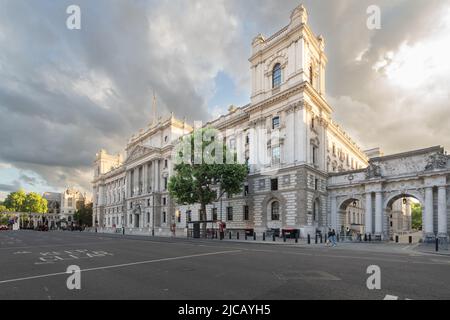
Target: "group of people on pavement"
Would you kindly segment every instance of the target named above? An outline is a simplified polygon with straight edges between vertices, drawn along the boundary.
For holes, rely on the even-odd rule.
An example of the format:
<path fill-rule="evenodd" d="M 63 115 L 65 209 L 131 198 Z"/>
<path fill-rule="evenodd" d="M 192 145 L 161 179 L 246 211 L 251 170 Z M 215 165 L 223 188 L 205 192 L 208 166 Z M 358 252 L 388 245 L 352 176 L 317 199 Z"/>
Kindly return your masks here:
<path fill-rule="evenodd" d="M 329 228 L 328 233 L 327 241 L 327 245 L 330 244 L 331 244 L 332 247 L 336 247 L 337 245 L 337 238 L 335 229 L 333 229 Z"/>

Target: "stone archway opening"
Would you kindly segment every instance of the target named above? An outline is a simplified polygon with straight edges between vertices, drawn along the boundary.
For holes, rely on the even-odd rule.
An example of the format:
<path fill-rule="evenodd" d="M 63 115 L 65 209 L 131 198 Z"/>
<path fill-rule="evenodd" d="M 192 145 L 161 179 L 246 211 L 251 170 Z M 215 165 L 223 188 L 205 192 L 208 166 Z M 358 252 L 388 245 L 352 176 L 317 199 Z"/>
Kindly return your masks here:
<path fill-rule="evenodd" d="M 398 241 L 401 243 L 409 243 L 411 236 L 412 243 L 418 243 L 423 235 L 422 228 L 423 230 L 423 205 L 419 199 L 415 196 L 407 193 L 403 194 L 400 194 L 390 199 L 386 206 L 385 224 L 387 225 L 388 235 L 390 241 L 396 241 L 398 236 Z"/>
<path fill-rule="evenodd" d="M 340 207 L 339 205 L 338 226 L 339 230 L 336 230 L 342 238 L 346 238 L 356 240 L 364 234 L 365 230 L 365 212 L 363 204 L 361 200 L 356 198 L 349 198 L 341 203 Z"/>

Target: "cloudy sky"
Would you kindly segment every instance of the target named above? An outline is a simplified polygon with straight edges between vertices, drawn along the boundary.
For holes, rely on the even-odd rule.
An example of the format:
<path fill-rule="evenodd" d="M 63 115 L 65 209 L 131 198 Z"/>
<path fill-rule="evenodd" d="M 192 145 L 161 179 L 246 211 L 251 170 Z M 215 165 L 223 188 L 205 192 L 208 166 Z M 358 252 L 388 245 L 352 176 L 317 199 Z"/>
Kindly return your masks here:
<path fill-rule="evenodd" d="M 23 186 L 28 191 L 57 191 L 69 184 L 89 191 L 94 155 L 98 149 L 105 148 L 111 152 L 121 152 L 130 136 L 151 121 L 151 103 L 153 90 L 157 93 L 159 115 L 173 111 L 179 118 L 186 117 L 190 120 L 207 120 L 223 112 L 230 104 L 243 105 L 249 102 L 250 88 L 249 55 L 252 38 L 260 32 L 268 36 L 288 24 L 290 12 L 301 2 L 293 0 L 57 0 L 0 0 L 0 197 Z M 450 0 L 304 0 L 314 32 L 325 36 L 328 59 L 327 79 L 328 101 L 335 109 L 335 118 L 363 148 L 381 147 L 386 154 L 435 145 L 444 145 L 450 151 Z M 66 25 L 66 8 L 73 3 L 81 7 L 81 30 L 67 30 Z M 381 8 L 381 30 L 371 30 L 366 27 L 367 7 L 373 3 Z"/>

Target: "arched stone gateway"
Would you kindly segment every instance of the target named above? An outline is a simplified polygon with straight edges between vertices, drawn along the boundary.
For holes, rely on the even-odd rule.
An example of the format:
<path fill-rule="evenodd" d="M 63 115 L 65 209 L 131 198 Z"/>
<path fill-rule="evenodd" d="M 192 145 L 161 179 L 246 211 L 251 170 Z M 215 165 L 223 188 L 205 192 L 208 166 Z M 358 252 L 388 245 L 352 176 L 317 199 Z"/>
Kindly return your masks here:
<path fill-rule="evenodd" d="M 416 199 L 423 207 L 423 238 L 427 241 L 435 239 L 436 237 L 448 239 L 449 225 L 450 192 L 448 182 L 450 174 L 450 165 L 449 158 L 441 147 L 434 147 L 425 149 L 382 157 L 372 158 L 367 169 L 329 175 L 328 185 L 330 209 L 330 226 L 339 231 L 342 224 L 342 212 L 351 201 L 359 201 L 363 205 L 365 216 L 365 233 L 370 234 L 379 239 L 389 239 L 389 215 L 393 204 L 396 200 L 407 197 Z"/>

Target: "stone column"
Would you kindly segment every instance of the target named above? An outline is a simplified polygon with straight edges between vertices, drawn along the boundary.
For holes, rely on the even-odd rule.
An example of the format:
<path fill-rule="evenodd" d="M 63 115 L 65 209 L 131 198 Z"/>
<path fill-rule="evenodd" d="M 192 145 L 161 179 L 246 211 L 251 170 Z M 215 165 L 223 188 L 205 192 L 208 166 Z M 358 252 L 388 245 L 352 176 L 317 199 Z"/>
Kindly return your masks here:
<path fill-rule="evenodd" d="M 143 194 L 147 194 L 148 176 L 147 170 L 148 168 L 147 163 L 144 163 L 143 168 Z"/>
<path fill-rule="evenodd" d="M 287 141 L 285 145 L 287 148 L 285 151 L 286 157 L 285 162 L 290 164 L 294 163 L 295 159 L 295 143 L 294 122 L 294 114 L 295 110 L 293 107 L 287 111 L 286 114 L 286 131 Z"/>
<path fill-rule="evenodd" d="M 438 189 L 438 237 L 447 238 L 448 234 L 447 233 L 447 218 L 446 187 L 441 185 Z"/>
<path fill-rule="evenodd" d="M 424 219 L 424 230 L 425 236 L 427 236 L 434 237 L 433 222 L 433 191 L 432 187 L 427 187 L 425 190 L 425 198 Z"/>
<path fill-rule="evenodd" d="M 337 232 L 337 200 L 335 196 L 332 196 L 331 199 L 331 218 L 330 225 L 331 223 L 331 228 L 335 229 Z"/>
<path fill-rule="evenodd" d="M 157 160 L 157 189 L 159 192 L 161 189 L 161 161 L 159 160 Z"/>
<path fill-rule="evenodd" d="M 381 235 L 383 231 L 382 224 L 383 222 L 382 217 L 383 219 L 382 196 L 381 191 L 377 191 L 375 195 L 375 234 L 380 235 Z"/>
<path fill-rule="evenodd" d="M 366 193 L 365 214 L 365 233 L 367 234 L 371 234 L 373 233 L 372 218 L 372 193 L 370 193 L 372 192 Z"/>

